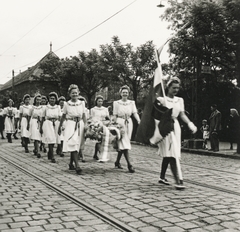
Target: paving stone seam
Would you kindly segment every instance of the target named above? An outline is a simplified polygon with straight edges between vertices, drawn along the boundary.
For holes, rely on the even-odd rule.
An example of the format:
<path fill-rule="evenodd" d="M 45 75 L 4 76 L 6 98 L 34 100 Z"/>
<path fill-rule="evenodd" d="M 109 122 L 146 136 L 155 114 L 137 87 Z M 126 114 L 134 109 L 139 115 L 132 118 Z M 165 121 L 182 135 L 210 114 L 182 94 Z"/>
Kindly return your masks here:
<path fill-rule="evenodd" d="M 38 176 L 24 168 L 4 157 L 0 157 L 2 159 L 13 166 L 14 166 L 19 170 L 27 175 L 31 177 L 33 177 L 38 181 L 46 186 L 55 192 L 59 194 L 65 198 L 71 201 L 75 204 L 80 206 L 85 209 L 85 210 L 98 217 L 109 224 L 122 231 L 129 232 L 138 232 L 135 229 L 123 223 L 110 215 L 109 215 L 93 206 L 75 197 L 75 196 L 53 184 L 43 178 Z"/>

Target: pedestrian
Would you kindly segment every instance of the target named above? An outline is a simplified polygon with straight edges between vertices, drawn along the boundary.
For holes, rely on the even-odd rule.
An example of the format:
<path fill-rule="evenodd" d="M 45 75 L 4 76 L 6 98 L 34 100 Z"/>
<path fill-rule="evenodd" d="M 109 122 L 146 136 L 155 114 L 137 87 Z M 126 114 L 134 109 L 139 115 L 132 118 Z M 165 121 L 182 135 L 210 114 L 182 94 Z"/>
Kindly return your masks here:
<path fill-rule="evenodd" d="M 30 142 L 29 138 L 30 134 L 29 130 L 30 124 L 30 115 L 32 108 L 32 107 L 30 104 L 30 96 L 29 94 L 25 94 L 23 98 L 23 103 L 25 103 L 21 106 L 20 107 L 19 111 L 20 115 L 19 122 L 19 129 L 21 130 L 22 144 L 25 149 L 25 153 L 29 153 L 28 145 Z"/>
<path fill-rule="evenodd" d="M 209 137 L 210 141 L 211 149 L 208 150 L 211 151 L 218 152 L 219 150 L 219 133 L 221 130 L 221 111 L 220 113 L 217 109 L 217 105 L 215 104 L 214 103 L 211 107 L 211 110 L 212 112 L 209 118 Z"/>
<path fill-rule="evenodd" d="M 81 142 L 79 151 L 78 155 L 79 159 L 81 159 L 84 164 L 86 162 L 84 153 L 85 145 L 85 129 L 84 127 L 80 127 L 80 131 L 81 139 L 80 137 Z M 77 98 L 81 101 L 84 101 L 85 105 L 85 114 L 86 122 L 89 118 L 90 112 L 88 108 L 87 107 L 87 101 L 83 96 L 79 96 L 79 98 Z M 82 123 L 82 118 L 80 123 L 81 125 Z"/>
<path fill-rule="evenodd" d="M 41 139 L 40 126 L 42 115 L 42 110 L 43 106 L 39 104 L 41 104 L 41 95 L 39 94 L 37 94 L 34 98 L 32 109 L 30 115 L 31 115 L 30 124 L 30 140 L 31 138 L 34 142 L 34 148 L 33 152 L 36 157 L 37 155 L 37 158 L 41 158 L 41 156 L 39 152 L 39 147 Z"/>
<path fill-rule="evenodd" d="M 57 155 L 60 155 L 60 157 L 64 157 L 64 155 L 62 151 L 63 151 L 63 146 L 64 136 L 65 122 L 64 120 L 61 133 L 60 138 L 61 143 L 57 145 L 57 149 L 56 151 Z M 62 117 L 64 105 L 66 101 L 66 98 L 64 96 L 60 96 L 62 97 L 59 97 L 58 102 L 61 112 L 61 115 Z"/>
<path fill-rule="evenodd" d="M 15 117 L 15 131 L 13 135 L 14 139 L 18 139 L 17 134 L 19 131 L 19 127 L 20 113 L 20 106 L 21 106 L 25 103 L 21 102 L 19 108 L 16 107 L 15 110 L 16 111 L 15 114 L 14 119 Z"/>
<path fill-rule="evenodd" d="M 202 127 L 200 129 L 201 133 L 202 131 L 203 137 L 203 143 L 202 148 L 204 149 L 208 149 L 207 142 L 207 141 L 209 138 L 209 125 L 207 125 L 207 120 L 204 119 L 202 122 Z"/>
<path fill-rule="evenodd" d="M 4 114 L 4 110 L 2 105 L 0 102 L 0 129 L 1 139 L 5 139 L 3 134 L 4 130 L 4 117 L 5 119 Z"/>
<path fill-rule="evenodd" d="M 192 133 L 196 133 L 197 129 L 195 125 L 191 122 L 185 113 L 184 104 L 184 99 L 176 96 L 179 91 L 180 87 L 180 81 L 178 77 L 173 77 L 167 82 L 166 89 L 166 98 L 158 97 L 157 99 L 160 105 L 166 106 L 170 109 L 172 109 L 172 114 L 171 120 L 173 120 L 173 127 L 174 125 L 173 131 L 169 134 L 158 144 L 159 148 L 159 153 L 163 156 L 160 175 L 159 183 L 169 185 L 169 183 L 165 177 L 166 171 L 169 163 L 176 182 L 175 189 L 184 189 L 182 173 L 180 165 L 181 149 L 181 128 L 178 120 L 178 116 L 185 123 L 187 124 Z"/>
<path fill-rule="evenodd" d="M 41 105 L 43 106 L 42 109 L 42 113 L 44 112 L 45 108 L 48 103 L 48 100 L 46 96 L 42 95 L 41 100 Z M 41 152 L 42 150 L 45 154 L 47 151 L 45 147 L 45 145 L 43 141 L 45 140 L 44 138 L 44 134 L 41 134 L 42 138 L 41 139 L 40 146 L 39 148 Z"/>
<path fill-rule="evenodd" d="M 94 107 L 90 109 L 90 115 L 91 121 L 101 123 L 99 124 L 106 125 L 106 122 L 110 122 L 110 118 L 108 108 L 104 107 L 103 104 L 103 100 L 104 100 L 103 96 L 99 95 L 97 95 L 95 99 L 95 105 Z M 100 153 L 100 148 L 102 143 L 102 139 L 99 138 L 95 145 L 95 149 L 93 157 L 93 159 L 98 160 L 99 160 L 98 153 Z"/>
<path fill-rule="evenodd" d="M 231 123 L 232 123 L 230 130 L 232 134 L 231 136 L 232 136 L 237 143 L 237 150 L 236 154 L 240 154 L 240 117 L 238 111 L 236 109 L 232 108 L 231 110 L 230 108 L 230 113 L 232 117 Z"/>
<path fill-rule="evenodd" d="M 70 170 L 74 170 L 74 168 L 79 176 L 82 172 L 78 162 L 78 154 L 82 140 L 81 142 L 81 128 L 82 126 L 84 130 L 84 124 L 86 124 L 85 107 L 85 102 L 78 99 L 80 91 L 79 90 L 78 86 L 74 84 L 71 84 L 68 89 L 68 93 L 71 99 L 64 104 L 63 112 L 62 116 L 58 130 L 59 135 L 61 134 L 61 130 L 63 123 L 64 119 L 66 122 L 64 133 L 63 152 L 70 152 L 70 159 L 69 168 Z M 73 163 L 75 163 L 75 168 L 73 164 Z"/>
<path fill-rule="evenodd" d="M 226 127 L 227 127 L 228 134 L 227 138 L 228 137 L 230 145 L 230 150 L 233 150 L 233 143 L 236 142 L 237 142 L 238 126 L 237 128 L 238 122 L 238 113 L 236 109 L 230 109 L 230 113 L 229 118 L 228 118 Z"/>
<path fill-rule="evenodd" d="M 15 131 L 15 121 L 14 117 L 16 112 L 15 108 L 13 107 L 14 103 L 12 99 L 9 99 L 8 102 L 8 107 L 5 107 L 4 110 L 4 117 L 5 115 L 4 125 L 6 136 L 8 140 L 9 143 L 12 143 L 12 135 Z"/>
<path fill-rule="evenodd" d="M 123 169 L 122 168 L 120 162 L 122 155 L 123 154 L 124 154 L 128 167 L 128 169 L 130 173 L 134 173 L 136 171 L 135 170 L 130 162 L 129 153 L 130 148 L 131 150 L 131 143 L 130 141 L 132 133 L 133 127 L 133 123 L 131 117 L 131 115 L 133 115 L 137 121 L 138 125 L 140 122 L 140 118 L 137 112 L 137 107 L 136 109 L 135 101 L 131 100 L 128 100 L 128 99 L 130 92 L 130 88 L 126 85 L 125 85 L 120 88 L 119 94 L 120 92 L 121 99 L 113 102 L 113 114 L 115 117 L 116 124 L 117 123 L 123 127 L 124 131 L 122 135 L 120 140 L 118 140 L 118 153 L 117 158 L 115 164 L 115 168 Z"/>
<path fill-rule="evenodd" d="M 57 144 L 61 143 L 60 139 L 60 135 L 58 133 L 59 122 L 61 117 L 61 112 L 60 108 L 57 104 L 58 97 L 57 93 L 53 92 L 50 92 L 48 96 L 49 103 L 44 108 L 42 115 L 42 117 L 40 129 L 40 133 L 43 134 L 44 140 L 43 142 L 48 145 L 48 158 L 52 163 L 56 163 L 56 161 L 54 157 L 54 145 Z"/>

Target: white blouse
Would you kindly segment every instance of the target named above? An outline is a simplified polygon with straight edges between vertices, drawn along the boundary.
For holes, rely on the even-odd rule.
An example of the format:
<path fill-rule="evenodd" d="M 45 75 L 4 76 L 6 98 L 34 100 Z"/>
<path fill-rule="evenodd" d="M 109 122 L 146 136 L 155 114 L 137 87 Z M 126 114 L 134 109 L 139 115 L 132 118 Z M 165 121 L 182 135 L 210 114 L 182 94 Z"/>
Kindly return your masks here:
<path fill-rule="evenodd" d="M 82 117 L 85 112 L 85 102 L 83 101 L 78 100 L 75 102 L 73 102 L 70 100 L 64 103 L 63 111 L 63 114 L 67 114 L 66 115 L 67 120 L 69 118 L 73 118 L 78 117 L 82 118 Z"/>
<path fill-rule="evenodd" d="M 128 100 L 125 102 L 121 100 L 117 100 L 119 101 L 114 101 L 113 104 L 113 115 L 116 115 L 118 117 L 130 117 L 132 114 L 137 113 L 137 109 L 135 103 L 135 101 L 129 100 Z"/>

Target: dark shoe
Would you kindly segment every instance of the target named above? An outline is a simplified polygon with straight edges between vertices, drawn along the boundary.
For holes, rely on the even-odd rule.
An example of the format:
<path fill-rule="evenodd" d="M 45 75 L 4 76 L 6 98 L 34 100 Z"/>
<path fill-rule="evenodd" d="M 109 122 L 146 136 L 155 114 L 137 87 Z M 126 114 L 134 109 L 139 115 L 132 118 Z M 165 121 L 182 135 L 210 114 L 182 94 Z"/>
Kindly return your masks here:
<path fill-rule="evenodd" d="M 5 139 L 3 136 L 1 139 Z"/>
<path fill-rule="evenodd" d="M 73 164 L 69 164 L 69 170 L 75 170 L 75 168 Z"/>
<path fill-rule="evenodd" d="M 115 168 L 122 169 L 123 169 L 120 163 L 116 163 L 115 161 Z"/>
<path fill-rule="evenodd" d="M 176 190 L 181 190 L 185 189 L 185 186 L 182 184 L 176 184 L 175 186 Z"/>
<path fill-rule="evenodd" d="M 62 153 L 61 152 L 60 157 L 64 157 L 64 154 Z"/>
<path fill-rule="evenodd" d="M 82 174 L 82 170 L 79 166 L 77 169 L 76 167 L 76 173 L 77 175 L 81 175 Z"/>
<path fill-rule="evenodd" d="M 15 135 L 14 134 L 14 139 L 18 140 L 17 139 L 19 138 Z"/>
<path fill-rule="evenodd" d="M 158 182 L 158 183 L 168 185 L 170 185 L 168 181 L 166 180 L 168 179 L 162 179 L 160 178 Z"/>
<path fill-rule="evenodd" d="M 37 156 L 37 158 L 41 158 L 41 154 L 38 153 Z"/>
<path fill-rule="evenodd" d="M 25 148 L 25 153 L 29 153 L 29 152 L 28 148 Z"/>
<path fill-rule="evenodd" d="M 215 149 L 214 152 L 218 152 L 219 150 L 220 149 Z"/>
<path fill-rule="evenodd" d="M 42 151 L 42 146 L 39 147 L 40 151 Z"/>
<path fill-rule="evenodd" d="M 134 173 L 135 171 L 135 170 L 131 164 L 129 167 L 128 165 L 128 169 L 130 173 Z"/>
<path fill-rule="evenodd" d="M 82 161 L 84 164 L 86 162 L 83 158 Z"/>
<path fill-rule="evenodd" d="M 46 153 L 47 151 L 46 147 L 45 149 L 44 147 L 43 152 Z"/>
<path fill-rule="evenodd" d="M 96 154 L 95 156 L 94 154 L 93 159 L 98 160 L 99 160 L 99 158 Z"/>
<path fill-rule="evenodd" d="M 51 160 L 52 163 L 56 163 L 56 161 L 53 157 Z"/>

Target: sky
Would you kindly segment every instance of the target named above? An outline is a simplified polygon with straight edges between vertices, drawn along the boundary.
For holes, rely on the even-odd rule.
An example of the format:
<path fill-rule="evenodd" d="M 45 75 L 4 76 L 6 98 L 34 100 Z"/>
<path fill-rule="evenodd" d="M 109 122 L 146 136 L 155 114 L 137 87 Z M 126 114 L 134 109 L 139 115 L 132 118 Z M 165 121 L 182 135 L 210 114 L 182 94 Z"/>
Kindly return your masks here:
<path fill-rule="evenodd" d="M 157 0 L 73 0 L 0 0 L 1 5 L 0 12 L 0 29 L 1 33 L 0 40 L 0 84 L 4 84 L 11 79 L 13 69 L 16 76 L 20 71 L 24 71 L 35 64 L 50 51 L 50 42 L 52 42 L 52 49 L 58 57 L 63 58 L 77 55 L 79 51 L 89 52 L 93 48 L 98 50 L 101 44 L 110 44 L 112 36 L 118 36 L 122 44 L 131 43 L 135 48 L 150 40 L 158 47 L 162 45 L 172 33 L 167 27 L 168 23 L 161 20 L 159 16 L 163 14 L 165 9 L 156 7 L 161 2 Z M 167 62 L 169 58 L 167 44 L 162 51 L 161 58 L 162 62 Z M 94 29 L 100 22 L 100 26 Z M 93 30 L 86 34 L 91 28 Z M 161 1 L 164 5 L 165 0 Z M 128 4 L 129 6 L 123 10 Z"/>

